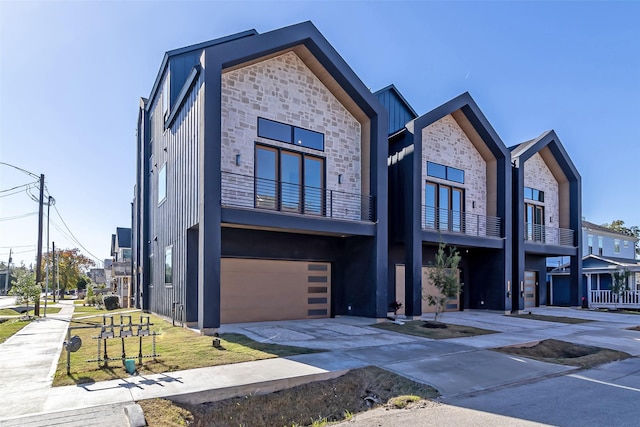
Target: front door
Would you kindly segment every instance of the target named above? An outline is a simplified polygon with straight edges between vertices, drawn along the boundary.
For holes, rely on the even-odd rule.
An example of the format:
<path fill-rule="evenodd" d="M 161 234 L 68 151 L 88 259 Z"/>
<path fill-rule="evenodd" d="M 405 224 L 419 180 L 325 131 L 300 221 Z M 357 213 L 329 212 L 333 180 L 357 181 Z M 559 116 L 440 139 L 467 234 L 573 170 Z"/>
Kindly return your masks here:
<path fill-rule="evenodd" d="M 525 271 L 524 290 L 524 305 L 525 309 L 529 308 L 536 307 L 536 290 L 538 282 L 537 277 L 537 271 Z"/>

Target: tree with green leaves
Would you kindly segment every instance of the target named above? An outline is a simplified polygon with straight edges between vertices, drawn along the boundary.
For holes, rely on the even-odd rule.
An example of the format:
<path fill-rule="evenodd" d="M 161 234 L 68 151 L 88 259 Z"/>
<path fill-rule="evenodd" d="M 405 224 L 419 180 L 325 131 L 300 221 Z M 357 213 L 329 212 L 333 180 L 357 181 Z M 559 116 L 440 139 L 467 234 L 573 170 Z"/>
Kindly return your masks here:
<path fill-rule="evenodd" d="M 81 253 L 79 249 L 75 248 L 69 249 L 56 250 L 55 257 L 56 264 L 55 269 L 56 273 L 59 277 L 60 286 L 59 290 L 62 295 L 65 290 L 76 289 L 79 281 L 87 272 L 89 268 L 95 264 L 92 260 Z M 46 262 L 51 258 L 48 252 L 43 255 L 43 271 L 45 271 Z M 56 283 L 53 279 L 53 269 L 50 269 L 52 283 Z M 51 260 L 54 260 L 52 253 Z"/>
<path fill-rule="evenodd" d="M 628 279 L 630 275 L 630 271 L 627 269 L 622 269 L 613 273 L 613 278 L 611 291 L 614 296 L 615 302 L 615 308 L 617 311 L 617 305 L 623 293 L 630 290 Z"/>
<path fill-rule="evenodd" d="M 441 242 L 436 253 L 434 265 L 429 268 L 428 276 L 431 283 L 438 291 L 438 294 L 426 296 L 429 305 L 435 306 L 435 321 L 437 322 L 444 311 L 446 307 L 447 300 L 457 298 L 461 290 L 462 286 L 459 279 L 458 267 L 461 257 L 459 253 L 455 247 L 449 247 L 443 242 Z"/>
<path fill-rule="evenodd" d="M 8 294 L 15 295 L 17 304 L 26 304 L 28 313 L 29 310 L 29 303 L 33 301 L 34 307 L 39 300 L 42 287 L 36 283 L 35 272 L 28 270 L 25 268 L 18 268 L 14 271 L 15 277 L 12 278 L 12 287 Z"/>

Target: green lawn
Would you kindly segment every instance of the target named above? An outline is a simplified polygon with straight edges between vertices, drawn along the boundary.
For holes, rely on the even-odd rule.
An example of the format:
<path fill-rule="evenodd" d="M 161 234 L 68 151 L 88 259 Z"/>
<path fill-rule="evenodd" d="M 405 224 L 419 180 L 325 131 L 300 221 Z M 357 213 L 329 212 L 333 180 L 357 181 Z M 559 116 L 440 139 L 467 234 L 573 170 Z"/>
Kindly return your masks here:
<path fill-rule="evenodd" d="M 31 320 L 10 319 L 0 323 L 0 343 L 2 343 L 10 337 L 19 331 L 31 322 Z"/>
<path fill-rule="evenodd" d="M 431 328 L 423 326 L 432 322 L 426 322 L 422 320 L 407 321 L 402 325 L 390 322 L 380 323 L 371 326 L 378 328 L 404 334 L 434 339 L 442 339 L 464 337 L 496 333 L 496 331 L 488 330 L 467 326 L 463 326 L 450 324 L 446 324 L 446 328 Z"/>
<path fill-rule="evenodd" d="M 4 309 L 0 309 L 0 316 L 12 316 L 25 315 L 24 313 L 22 314 L 12 309 L 6 308 L 2 308 Z M 62 309 L 59 307 L 51 307 L 47 306 L 47 314 L 54 314 L 58 313 Z M 40 316 L 44 315 L 44 306 L 40 306 Z M 33 307 L 28 313 L 31 317 L 34 315 Z"/>
<path fill-rule="evenodd" d="M 143 358 L 142 366 L 137 365 L 138 372 L 142 374 L 160 373 L 188 369 L 295 355 L 316 352 L 310 349 L 262 343 L 257 342 L 238 334 L 224 334 L 220 337 L 221 350 L 212 346 L 213 337 L 203 336 L 191 330 L 177 326 L 173 327 L 170 322 L 151 314 L 152 330 L 160 333 L 156 338 L 158 358 Z M 97 362 L 86 362 L 97 357 L 97 340 L 92 338 L 99 334 L 100 329 L 72 329 L 72 335 L 78 335 L 82 341 L 82 347 L 76 352 L 71 354 L 71 375 L 66 375 L 66 353 L 62 352 L 53 383 L 54 386 L 75 384 L 129 377 L 120 360 L 108 362 L 108 366 L 99 367 Z M 128 358 L 135 358 L 138 354 L 139 337 L 125 338 L 125 351 Z M 122 340 L 117 338 L 107 340 L 108 357 L 120 357 L 122 353 Z M 101 325 L 104 318 L 100 315 L 91 318 L 73 319 L 71 326 Z M 143 337 L 143 355 L 150 355 L 152 351 L 152 337 Z M 132 322 L 137 323 L 140 319 L 140 310 L 132 313 Z M 114 324 L 120 324 L 120 313 L 114 313 Z"/>

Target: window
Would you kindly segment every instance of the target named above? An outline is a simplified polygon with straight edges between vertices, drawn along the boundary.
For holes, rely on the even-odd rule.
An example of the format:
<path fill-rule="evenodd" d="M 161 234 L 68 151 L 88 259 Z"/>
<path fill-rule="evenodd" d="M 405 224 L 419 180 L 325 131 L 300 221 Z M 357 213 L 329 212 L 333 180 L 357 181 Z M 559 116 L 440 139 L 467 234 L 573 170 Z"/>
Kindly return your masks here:
<path fill-rule="evenodd" d="M 593 254 L 593 237 L 592 235 L 588 235 L 588 252 L 589 254 Z"/>
<path fill-rule="evenodd" d="M 165 285 L 171 285 L 172 283 L 172 246 L 168 246 L 165 250 L 165 280 L 164 278 Z"/>
<path fill-rule="evenodd" d="M 614 239 L 614 253 L 619 254 L 620 252 L 620 240 L 618 239 Z"/>
<path fill-rule="evenodd" d="M 149 259 L 149 269 L 148 273 L 149 277 L 149 287 L 153 287 L 154 285 L 154 277 L 153 273 L 154 267 L 154 254 L 150 252 Z"/>
<path fill-rule="evenodd" d="M 625 240 L 624 239 L 623 244 L 624 248 L 628 248 L 628 246 L 629 242 Z"/>
<path fill-rule="evenodd" d="M 166 199 L 167 183 L 166 163 L 159 168 L 158 173 L 158 206 Z"/>
<path fill-rule="evenodd" d="M 526 203 L 525 206 L 525 214 L 526 236 L 527 240 L 531 240 L 541 242 L 545 242 L 544 213 L 544 207 L 542 206 Z"/>
<path fill-rule="evenodd" d="M 463 216 L 464 206 L 464 193 L 462 189 L 453 187 L 446 185 L 427 182 L 425 188 L 425 199 L 426 211 L 425 213 L 426 227 L 457 232 L 464 232 Z"/>
<path fill-rule="evenodd" d="M 267 146 L 256 145 L 255 183 L 256 207 L 298 213 L 322 215 L 324 211 L 324 159 L 306 154 Z"/>
<path fill-rule="evenodd" d="M 460 183 L 464 183 L 464 171 L 460 169 L 455 168 L 431 162 L 427 162 L 427 175 L 438 178 Z"/>
<path fill-rule="evenodd" d="M 321 133 L 278 122 L 262 118 L 258 118 L 258 136 L 265 138 L 321 151 L 324 151 L 324 135 Z"/>
<path fill-rule="evenodd" d="M 603 238 L 602 236 L 598 236 L 598 245 L 599 255 L 602 256 L 603 254 Z"/>
<path fill-rule="evenodd" d="M 163 83 L 162 92 L 162 104 L 163 118 L 165 121 L 168 117 L 170 100 L 169 93 L 170 88 L 169 84 L 170 80 L 170 75 L 168 71 Z"/>
<path fill-rule="evenodd" d="M 543 191 L 528 187 L 524 187 L 524 198 L 528 200 L 538 201 L 539 202 L 544 202 L 544 193 Z"/>

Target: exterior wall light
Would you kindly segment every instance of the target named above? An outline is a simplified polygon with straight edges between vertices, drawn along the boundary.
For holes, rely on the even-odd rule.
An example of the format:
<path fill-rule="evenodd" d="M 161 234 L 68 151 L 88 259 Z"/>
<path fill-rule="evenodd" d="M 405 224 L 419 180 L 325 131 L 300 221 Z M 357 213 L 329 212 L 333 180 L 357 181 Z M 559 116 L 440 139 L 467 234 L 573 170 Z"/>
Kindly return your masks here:
<path fill-rule="evenodd" d="M 342 184 L 342 179 L 343 175 L 342 174 L 338 174 L 338 184 Z"/>
<path fill-rule="evenodd" d="M 236 154 L 235 157 L 235 162 L 236 166 L 240 166 L 241 162 L 241 154 Z"/>

